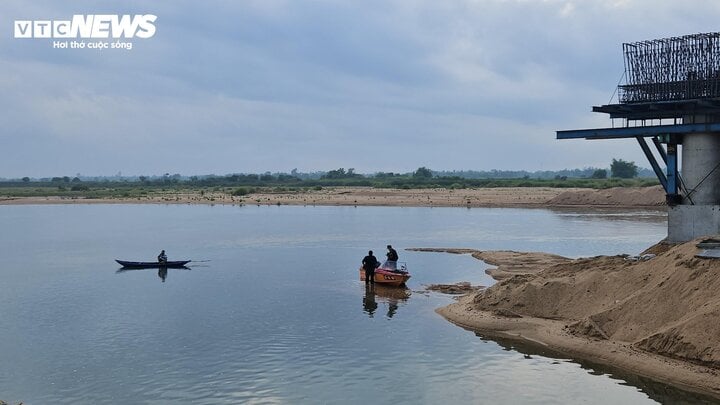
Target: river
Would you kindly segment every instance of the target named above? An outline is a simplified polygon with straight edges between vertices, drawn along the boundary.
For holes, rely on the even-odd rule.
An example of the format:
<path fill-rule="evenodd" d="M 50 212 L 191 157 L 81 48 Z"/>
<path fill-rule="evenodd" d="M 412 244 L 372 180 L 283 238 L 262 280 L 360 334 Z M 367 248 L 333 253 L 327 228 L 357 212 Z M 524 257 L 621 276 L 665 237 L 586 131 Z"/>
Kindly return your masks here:
<path fill-rule="evenodd" d="M 466 281 L 487 286 L 494 282 L 484 274 L 485 264 L 469 256 L 405 251 L 408 247 L 458 247 L 551 252 L 572 257 L 623 253 L 636 254 L 666 235 L 666 215 L 656 211 L 579 211 L 537 209 L 158 205 L 33 205 L 0 207 L 1 294 L 0 399 L 28 404 L 65 403 L 71 404 L 164 403 L 222 404 L 239 403 L 571 403 L 666 403 L 701 399 L 667 386 L 598 366 L 524 348 L 508 342 L 486 340 L 445 321 L 433 311 L 453 301 L 451 296 L 424 291 L 424 284 Z M 412 274 L 407 290 L 368 289 L 358 280 L 357 267 L 369 248 L 382 257 L 387 243 L 395 246 Z M 122 271 L 113 259 L 152 260 L 164 248 L 170 260 L 193 259 L 189 269 Z"/>

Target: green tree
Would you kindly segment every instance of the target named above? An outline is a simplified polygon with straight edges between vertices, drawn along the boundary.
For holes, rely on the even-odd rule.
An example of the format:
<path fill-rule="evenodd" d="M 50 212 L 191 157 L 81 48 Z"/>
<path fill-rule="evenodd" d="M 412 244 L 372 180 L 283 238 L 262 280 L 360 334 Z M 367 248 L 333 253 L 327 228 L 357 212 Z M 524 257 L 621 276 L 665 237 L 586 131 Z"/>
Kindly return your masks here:
<path fill-rule="evenodd" d="M 391 172 L 379 172 L 375 174 L 375 178 L 381 179 L 384 178 L 391 178 L 395 176 L 395 173 Z"/>
<path fill-rule="evenodd" d="M 24 177 L 23 176 L 22 181 L 26 183 L 30 181 L 30 178 L 28 177 Z"/>
<path fill-rule="evenodd" d="M 603 169 L 597 169 L 592 173 L 591 178 L 596 179 L 603 179 L 607 178 L 607 170 Z"/>
<path fill-rule="evenodd" d="M 628 162 L 621 159 L 613 159 L 610 167 L 611 171 L 611 177 L 618 178 L 632 178 L 637 176 L 638 172 L 638 168 L 634 162 Z"/>
<path fill-rule="evenodd" d="M 322 178 L 329 179 L 339 179 L 346 178 L 347 174 L 344 168 L 338 168 L 340 169 L 332 170 L 328 171 Z"/>
<path fill-rule="evenodd" d="M 416 178 L 432 178 L 433 176 L 432 171 L 429 169 L 425 167 L 420 167 L 413 173 L 413 177 Z"/>
<path fill-rule="evenodd" d="M 232 194 L 234 196 L 244 196 L 250 193 L 248 189 L 243 187 L 242 187 L 233 191 Z"/>

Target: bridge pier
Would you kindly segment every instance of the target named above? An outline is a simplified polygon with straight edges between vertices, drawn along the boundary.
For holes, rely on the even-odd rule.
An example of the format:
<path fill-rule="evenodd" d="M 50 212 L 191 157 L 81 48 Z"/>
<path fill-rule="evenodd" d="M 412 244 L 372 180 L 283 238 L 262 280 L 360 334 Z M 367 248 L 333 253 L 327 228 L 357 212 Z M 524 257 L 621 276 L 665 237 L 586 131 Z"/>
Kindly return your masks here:
<path fill-rule="evenodd" d="M 670 206 L 668 212 L 668 242 L 684 242 L 702 236 L 720 234 L 720 133 L 714 132 L 684 135 L 682 145 L 682 167 L 681 172 L 685 188 L 685 193 L 679 205 Z"/>

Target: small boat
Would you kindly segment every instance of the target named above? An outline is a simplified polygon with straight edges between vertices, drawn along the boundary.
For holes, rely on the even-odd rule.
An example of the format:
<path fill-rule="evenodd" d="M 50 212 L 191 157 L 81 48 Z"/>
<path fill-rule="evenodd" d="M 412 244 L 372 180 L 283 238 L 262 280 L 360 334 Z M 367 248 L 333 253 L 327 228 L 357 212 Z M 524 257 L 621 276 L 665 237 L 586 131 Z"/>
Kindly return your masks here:
<path fill-rule="evenodd" d="M 407 271 L 386 269 L 381 267 L 375 270 L 374 280 L 376 284 L 388 286 L 401 286 L 405 285 L 406 281 L 410 279 L 411 275 Z M 365 280 L 365 271 L 361 266 L 359 269 L 360 278 L 361 282 Z"/>
<path fill-rule="evenodd" d="M 115 260 L 117 263 L 126 268 L 180 268 L 185 267 L 185 265 L 191 262 L 191 260 L 181 261 L 169 261 L 161 263 L 162 262 L 135 262 L 131 261 Z"/>

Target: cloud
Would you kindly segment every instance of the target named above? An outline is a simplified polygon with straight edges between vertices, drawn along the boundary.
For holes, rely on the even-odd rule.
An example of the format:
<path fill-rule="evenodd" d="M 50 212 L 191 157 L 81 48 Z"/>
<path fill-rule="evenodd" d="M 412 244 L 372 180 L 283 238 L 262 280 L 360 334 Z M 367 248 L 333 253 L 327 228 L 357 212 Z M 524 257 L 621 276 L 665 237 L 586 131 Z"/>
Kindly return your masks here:
<path fill-rule="evenodd" d="M 407 171 L 423 165 L 439 169 L 548 169 L 607 164 L 614 156 L 645 163 L 636 145 L 614 141 L 590 142 L 555 141 L 554 130 L 610 125 L 606 117 L 590 113 L 590 106 L 608 103 L 623 69 L 621 42 L 715 30 L 720 8 L 714 1 L 702 0 L 692 7 L 672 1 L 628 0 L 623 1 L 499 0 L 442 2 L 430 1 L 306 2 L 274 1 L 169 2 L 146 4 L 75 2 L 72 7 L 52 1 L 35 2 L 30 6 L 15 0 L 0 3 L 0 26 L 11 27 L 13 19 L 60 18 L 77 13 L 148 13 L 158 14 L 156 37 L 135 41 L 133 51 L 53 50 L 47 41 L 0 39 L 0 121 L 8 123 L 0 134 L 2 145 L 15 151 L 14 157 L 0 162 L 0 177 L 77 173 L 197 173 L 302 169 L 322 170 L 343 166 L 365 171 Z"/>

